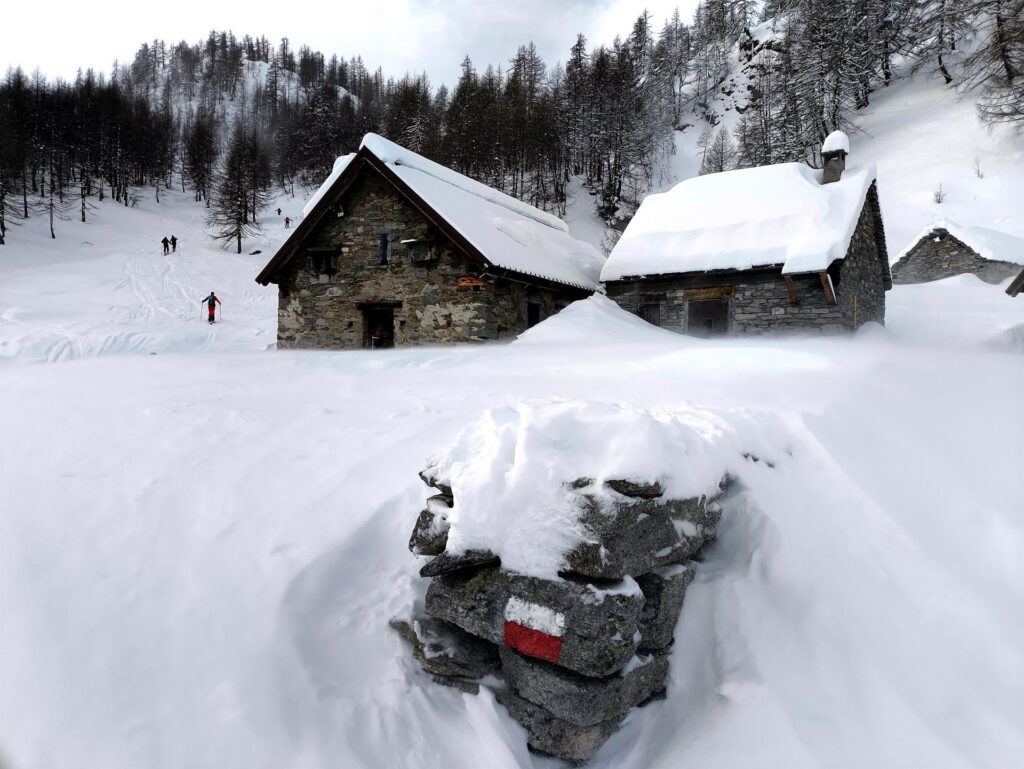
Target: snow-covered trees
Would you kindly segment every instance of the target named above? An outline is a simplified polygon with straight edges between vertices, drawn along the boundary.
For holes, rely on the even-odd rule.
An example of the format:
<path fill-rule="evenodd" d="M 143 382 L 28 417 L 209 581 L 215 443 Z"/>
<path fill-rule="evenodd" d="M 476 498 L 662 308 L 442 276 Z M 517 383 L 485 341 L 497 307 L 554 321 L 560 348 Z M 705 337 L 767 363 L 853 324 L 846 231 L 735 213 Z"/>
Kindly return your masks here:
<path fill-rule="evenodd" d="M 212 115 L 202 108 L 186 125 L 183 132 L 184 154 L 184 173 L 193 187 L 196 201 L 206 200 L 209 206 L 210 192 L 213 180 L 217 151 L 216 127 Z"/>
<path fill-rule="evenodd" d="M 241 253 L 243 239 L 249 237 L 262 229 L 257 219 L 259 212 L 268 205 L 271 174 L 269 158 L 255 130 L 238 119 L 232 131 L 212 206 L 208 215 L 208 222 L 213 230 L 213 238 L 222 241 L 225 248 L 236 245 L 237 253 Z"/>
<path fill-rule="evenodd" d="M 700 171 L 701 175 L 735 169 L 737 157 L 735 146 L 727 130 L 720 128 L 715 133 L 713 139 L 706 149 L 704 154 Z"/>
<path fill-rule="evenodd" d="M 975 14 L 976 26 L 982 44 L 966 58 L 964 65 L 966 73 L 965 84 L 967 88 L 982 87 L 982 94 L 979 104 L 979 112 L 982 118 L 990 122 L 1010 122 L 1024 127 L 1024 0 L 975 0 L 971 7 Z"/>
<path fill-rule="evenodd" d="M 323 181 L 337 155 L 355 150 L 365 132 L 376 131 L 426 156 L 547 210 L 564 213 L 570 179 L 574 176 L 595 195 L 602 216 L 628 210 L 647 192 L 673 145 L 673 133 L 694 113 L 716 126 L 722 101 L 730 97 L 741 114 L 732 136 L 738 166 L 796 160 L 816 161 L 821 139 L 834 128 L 850 128 L 855 111 L 870 103 L 872 90 L 891 82 L 893 61 L 902 56 L 956 88 L 977 89 L 982 119 L 1024 124 L 1024 0 L 736 0 L 700 0 L 689 25 L 676 12 L 658 28 L 647 12 L 638 17 L 628 35 L 592 48 L 580 34 L 561 65 L 547 66 L 533 45 L 520 46 L 508 61 L 478 68 L 467 57 L 456 84 L 434 90 L 425 75 L 387 78 L 381 69 L 369 71 L 359 56 L 345 59 L 289 43 L 213 31 L 201 44 L 147 42 L 127 66 L 115 63 L 109 77 L 87 70 L 70 83 L 10 71 L 0 86 L 0 242 L 13 220 L 50 208 L 50 191 L 59 205 L 69 193 L 88 211 L 88 197 L 109 195 L 128 206 L 143 192 L 157 196 L 174 181 L 192 188 L 198 201 L 211 201 L 218 149 L 226 145 L 236 116 L 243 113 L 270 163 L 274 180 L 286 190 Z M 745 67 L 749 91 L 732 96 L 738 64 Z"/>

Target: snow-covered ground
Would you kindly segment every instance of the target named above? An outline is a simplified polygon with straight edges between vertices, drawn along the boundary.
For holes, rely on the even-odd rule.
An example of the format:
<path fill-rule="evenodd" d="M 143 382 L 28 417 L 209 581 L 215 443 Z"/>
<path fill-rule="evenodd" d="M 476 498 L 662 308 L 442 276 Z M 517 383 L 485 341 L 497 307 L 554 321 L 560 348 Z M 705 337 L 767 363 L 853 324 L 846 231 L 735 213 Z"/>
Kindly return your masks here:
<path fill-rule="evenodd" d="M 1024 612 L 1024 528 L 1017 485 L 1024 448 L 1024 358 L 1004 351 L 913 346 L 876 332 L 845 340 L 701 341 L 670 335 L 595 301 L 575 307 L 511 345 L 366 353 L 237 352 L 116 356 L 3 369 L 0 546 L 0 739 L 15 767 L 480 767 L 546 766 L 526 753 L 524 736 L 487 694 L 473 698 L 439 687 L 417 669 L 386 620 L 409 609 L 424 589 L 405 543 L 426 491 L 415 473 L 483 408 L 554 398 L 620 403 L 700 415 L 737 447 L 728 464 L 747 490 L 726 513 L 718 546 L 690 591 L 677 634 L 668 699 L 635 712 L 593 763 L 597 766 L 1013 766 L 1024 752 Z"/>
<path fill-rule="evenodd" d="M 11 229 L 2 256 L 0 295 L 0 361 L 51 361 L 118 353 L 151 353 L 226 350 L 260 350 L 274 345 L 276 338 L 276 290 L 255 284 L 255 276 L 287 234 L 283 222 L 284 216 L 299 217 L 303 202 L 282 197 L 263 217 L 264 235 L 245 242 L 242 255 L 218 248 L 205 232 L 204 208 L 194 203 L 190 194 L 163 192 L 160 205 L 149 196 L 129 210 L 108 198 L 87 216 L 86 224 L 77 220 L 57 223 L 57 239 L 50 239 L 48 226 L 41 216 Z M 213 290 L 222 298 L 223 324 L 209 326 L 201 301 Z M 179 239 L 177 252 L 164 256 L 160 240 L 173 234 Z"/>
<path fill-rule="evenodd" d="M 13 231 L 0 259 L 0 759 L 18 769 L 421 767 L 549 767 L 557 763 L 527 754 L 524 733 L 486 693 L 473 697 L 439 687 L 417 668 L 387 620 L 419 602 L 424 586 L 405 544 L 427 491 L 415 474 L 485 409 L 570 401 L 673 414 L 706 426 L 722 459 L 745 489 L 725 510 L 718 543 L 689 591 L 676 637 L 667 699 L 634 712 L 592 763 L 596 767 L 1013 767 L 1024 753 L 1024 518 L 1018 483 L 1024 458 L 1024 302 L 969 276 L 892 290 L 887 325 L 840 339 L 690 339 L 656 329 L 596 298 L 577 304 L 508 345 L 341 353 L 273 351 L 276 293 L 252 280 L 285 234 L 278 216 L 267 214 L 268 233 L 239 256 L 216 249 L 201 231 L 202 211 L 182 195 L 144 201 L 133 211 L 104 203 L 89 224 L 63 222 L 54 242 L 38 220 Z M 931 183 L 902 178 L 915 171 L 894 146 L 874 153 L 890 244 L 925 224 Z M 977 206 L 950 180 L 949 217 L 1001 204 L 986 188 L 1017 162 L 1011 152 L 976 184 Z M 210 328 L 198 304 L 212 288 L 224 299 L 224 321 Z M 1014 225 L 1010 203 L 979 225 Z M 879 116 L 900 104 L 896 86 L 876 102 Z M 173 232 L 180 252 L 164 258 L 156 243 Z M 692 174 L 692 152 L 676 155 L 677 173 Z M 299 215 L 303 200 L 283 201 L 284 214 Z"/>

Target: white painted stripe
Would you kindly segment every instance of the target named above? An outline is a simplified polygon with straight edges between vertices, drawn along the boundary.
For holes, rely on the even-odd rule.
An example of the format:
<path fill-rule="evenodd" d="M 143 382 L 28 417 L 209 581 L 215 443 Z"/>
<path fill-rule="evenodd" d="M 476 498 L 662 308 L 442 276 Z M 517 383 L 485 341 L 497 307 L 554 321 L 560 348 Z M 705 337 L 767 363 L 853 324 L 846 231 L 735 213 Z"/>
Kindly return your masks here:
<path fill-rule="evenodd" d="M 561 637 L 565 629 L 565 619 L 564 615 L 548 607 L 526 601 L 513 595 L 507 603 L 504 612 L 505 619 L 519 624 L 525 627 L 557 637 Z"/>

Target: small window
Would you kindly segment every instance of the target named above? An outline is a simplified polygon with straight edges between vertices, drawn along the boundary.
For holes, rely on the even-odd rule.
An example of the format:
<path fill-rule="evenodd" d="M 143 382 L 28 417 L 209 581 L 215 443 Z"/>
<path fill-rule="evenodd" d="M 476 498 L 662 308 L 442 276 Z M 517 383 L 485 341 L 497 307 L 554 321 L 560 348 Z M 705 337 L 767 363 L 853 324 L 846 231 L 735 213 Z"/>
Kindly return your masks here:
<path fill-rule="evenodd" d="M 387 265 L 389 261 L 390 251 L 389 235 L 386 233 L 381 233 L 377 235 L 378 241 L 378 264 L 383 265 Z"/>
<path fill-rule="evenodd" d="M 648 303 L 646 304 L 640 304 L 638 310 L 638 314 L 640 318 L 653 325 L 657 326 L 661 326 L 660 308 L 660 304 L 654 303 Z"/>
<path fill-rule="evenodd" d="M 311 255 L 311 263 L 314 271 L 318 274 L 333 274 L 336 270 L 336 255 L 328 252 L 316 252 Z"/>
<path fill-rule="evenodd" d="M 541 318 L 541 305 L 536 302 L 529 302 L 527 305 L 527 327 L 531 328 L 539 323 Z"/>

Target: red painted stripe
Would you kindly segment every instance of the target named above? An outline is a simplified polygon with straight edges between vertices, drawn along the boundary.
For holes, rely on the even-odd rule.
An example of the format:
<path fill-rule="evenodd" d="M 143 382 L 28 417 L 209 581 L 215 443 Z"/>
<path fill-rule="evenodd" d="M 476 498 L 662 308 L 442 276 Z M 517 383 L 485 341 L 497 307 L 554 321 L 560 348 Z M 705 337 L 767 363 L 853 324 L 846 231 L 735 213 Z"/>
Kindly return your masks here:
<path fill-rule="evenodd" d="M 506 621 L 504 627 L 504 644 L 526 655 L 539 658 L 554 663 L 559 663 L 562 643 L 562 639 L 522 625 L 513 621 Z"/>

